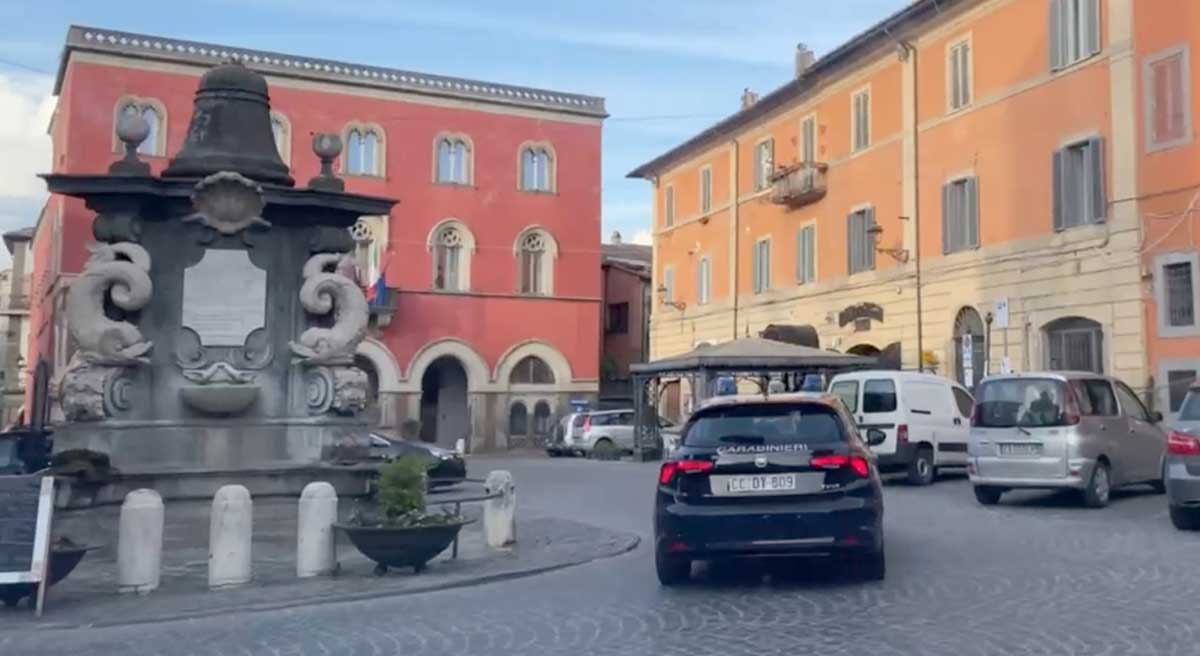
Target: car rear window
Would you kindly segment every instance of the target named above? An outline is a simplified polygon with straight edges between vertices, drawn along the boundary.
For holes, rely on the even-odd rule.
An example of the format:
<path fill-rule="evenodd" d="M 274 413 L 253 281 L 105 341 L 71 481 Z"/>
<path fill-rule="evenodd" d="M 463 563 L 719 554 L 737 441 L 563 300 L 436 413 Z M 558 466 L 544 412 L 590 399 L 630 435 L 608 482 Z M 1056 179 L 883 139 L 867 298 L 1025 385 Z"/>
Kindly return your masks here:
<path fill-rule="evenodd" d="M 1184 421 L 1200 421 L 1200 390 L 1189 390 L 1179 410 L 1178 419 Z"/>
<path fill-rule="evenodd" d="M 873 379 L 865 381 L 863 388 L 863 413 L 870 413 L 893 412 L 897 407 L 897 398 L 895 384 L 891 379 Z"/>
<path fill-rule="evenodd" d="M 977 414 L 974 424 L 983 427 L 1043 427 L 1065 425 L 1064 417 L 1066 386 L 1062 381 L 1051 379 L 1022 378 L 985 381 L 980 385 L 976 399 Z"/>
<path fill-rule="evenodd" d="M 760 403 L 718 407 L 704 410 L 694 415 L 685 430 L 682 440 L 684 446 L 705 448 L 733 446 L 806 445 L 845 442 L 845 433 L 839 413 L 828 405 L 816 403 Z"/>

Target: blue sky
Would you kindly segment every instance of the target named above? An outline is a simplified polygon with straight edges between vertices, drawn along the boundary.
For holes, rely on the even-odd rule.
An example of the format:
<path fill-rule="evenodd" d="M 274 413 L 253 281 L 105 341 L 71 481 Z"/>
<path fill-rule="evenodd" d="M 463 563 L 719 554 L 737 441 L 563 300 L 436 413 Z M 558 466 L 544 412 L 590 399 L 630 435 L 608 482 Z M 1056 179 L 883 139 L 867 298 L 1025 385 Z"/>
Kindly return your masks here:
<path fill-rule="evenodd" d="M 604 239 L 616 228 L 627 238 L 648 238 L 651 193 L 647 182 L 624 179 L 628 171 L 736 110 L 742 88 L 769 91 L 789 79 L 796 42 L 806 42 L 819 56 L 904 5 L 909 0 L 678 0 L 655 2 L 628 0 L 493 1 L 343 0 L 194 0 L 184 3 L 131 0 L 121 2 L 0 0 L 0 23 L 10 27 L 0 44 L 0 231 L 34 223 L 45 194 L 32 174 L 49 166 L 49 144 L 44 132 L 53 101 L 48 96 L 67 26 L 74 23 L 268 50 L 605 96 L 611 116 L 604 125 L 603 184 Z"/>

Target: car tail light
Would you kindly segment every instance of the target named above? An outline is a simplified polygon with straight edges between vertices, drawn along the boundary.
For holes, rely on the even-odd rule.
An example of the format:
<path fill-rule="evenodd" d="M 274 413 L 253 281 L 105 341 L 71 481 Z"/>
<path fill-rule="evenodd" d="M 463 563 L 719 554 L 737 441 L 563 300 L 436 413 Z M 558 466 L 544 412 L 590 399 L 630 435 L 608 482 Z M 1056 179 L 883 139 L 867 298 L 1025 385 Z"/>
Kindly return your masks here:
<path fill-rule="evenodd" d="M 909 434 L 908 426 L 904 424 L 900 424 L 897 428 L 897 444 L 908 444 Z"/>
<path fill-rule="evenodd" d="M 1168 436 L 1167 443 L 1167 449 L 1168 453 L 1176 455 L 1200 455 L 1200 439 L 1190 434 L 1179 431 L 1171 431 Z"/>
<path fill-rule="evenodd" d="M 672 461 L 666 462 L 661 466 L 659 479 L 660 485 L 667 485 L 671 483 L 678 474 L 704 473 L 711 471 L 714 467 L 714 463 L 709 460 L 682 460 L 680 461 Z"/>
<path fill-rule="evenodd" d="M 865 457 L 858 455 L 828 454 L 830 455 L 820 455 L 812 457 L 810 461 L 810 467 L 833 470 L 845 468 L 851 469 L 860 477 L 868 477 L 870 468 L 869 461 Z"/>

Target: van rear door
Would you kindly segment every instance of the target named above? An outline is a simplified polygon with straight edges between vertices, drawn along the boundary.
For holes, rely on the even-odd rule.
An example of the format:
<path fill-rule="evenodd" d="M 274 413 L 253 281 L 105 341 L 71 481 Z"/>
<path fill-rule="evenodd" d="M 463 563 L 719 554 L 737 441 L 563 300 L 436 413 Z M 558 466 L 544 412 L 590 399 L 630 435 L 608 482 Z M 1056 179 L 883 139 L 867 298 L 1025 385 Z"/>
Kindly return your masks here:
<path fill-rule="evenodd" d="M 864 377 L 861 386 L 861 402 L 855 416 L 861 432 L 871 429 L 877 429 L 885 432 L 886 440 L 873 448 L 878 455 L 889 455 L 897 453 L 899 447 L 898 440 L 898 427 L 905 422 L 904 412 L 900 408 L 896 381 L 892 376 L 881 375 L 874 377 Z"/>

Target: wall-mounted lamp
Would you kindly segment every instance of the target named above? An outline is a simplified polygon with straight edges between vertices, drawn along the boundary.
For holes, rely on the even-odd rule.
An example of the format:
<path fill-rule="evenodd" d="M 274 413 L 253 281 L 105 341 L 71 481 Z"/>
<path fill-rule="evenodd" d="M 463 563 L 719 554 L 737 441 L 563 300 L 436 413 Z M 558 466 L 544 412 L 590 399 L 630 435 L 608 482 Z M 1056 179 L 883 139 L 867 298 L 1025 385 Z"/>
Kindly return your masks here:
<path fill-rule="evenodd" d="M 897 248 L 892 248 L 876 247 L 876 251 L 890 256 L 898 262 L 905 263 L 909 261 L 910 254 L 907 249 Z M 883 232 L 883 228 L 878 224 L 872 224 L 867 230 L 867 234 L 872 236 L 877 239 Z"/>
<path fill-rule="evenodd" d="M 667 299 L 667 289 L 665 285 L 661 285 L 656 290 L 660 297 L 660 303 L 663 305 L 670 306 L 679 311 L 683 311 L 686 307 L 686 303 L 681 301 L 673 301 Z"/>

